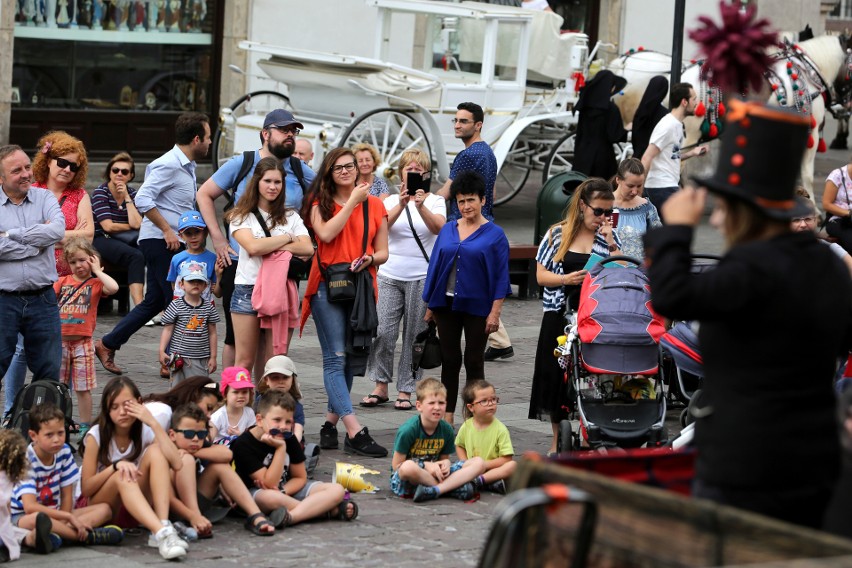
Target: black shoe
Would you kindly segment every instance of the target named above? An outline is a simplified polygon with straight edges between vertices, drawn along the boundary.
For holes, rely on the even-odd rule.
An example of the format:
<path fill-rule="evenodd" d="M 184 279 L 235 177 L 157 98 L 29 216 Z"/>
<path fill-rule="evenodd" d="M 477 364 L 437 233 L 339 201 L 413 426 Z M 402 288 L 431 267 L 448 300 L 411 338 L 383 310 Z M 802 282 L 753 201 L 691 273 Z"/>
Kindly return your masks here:
<path fill-rule="evenodd" d="M 323 425 L 320 432 L 320 449 L 338 449 L 339 446 L 338 433 L 336 426 L 332 425 L 330 422 L 326 421 Z"/>
<path fill-rule="evenodd" d="M 344 451 L 348 454 L 356 454 L 368 457 L 386 457 L 388 453 L 387 449 L 377 444 L 369 434 L 367 427 L 365 427 L 352 438 L 347 435 L 344 441 Z"/>
<path fill-rule="evenodd" d="M 512 346 L 510 346 L 505 348 L 497 349 L 490 347 L 487 348 L 484 354 L 484 361 L 493 361 L 499 359 L 506 359 L 510 358 L 514 356 L 514 351 Z"/>

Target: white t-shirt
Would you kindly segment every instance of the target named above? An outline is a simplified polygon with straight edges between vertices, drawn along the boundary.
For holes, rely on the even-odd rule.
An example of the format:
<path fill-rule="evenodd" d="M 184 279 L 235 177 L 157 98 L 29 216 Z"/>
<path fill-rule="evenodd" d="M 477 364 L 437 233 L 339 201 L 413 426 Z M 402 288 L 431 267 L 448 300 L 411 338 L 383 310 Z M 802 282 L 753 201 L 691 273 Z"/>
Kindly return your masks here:
<path fill-rule="evenodd" d="M 645 182 L 645 187 L 655 188 L 674 187 L 678 186 L 680 178 L 681 152 L 684 140 L 684 130 L 683 123 L 669 113 L 658 122 L 653 131 L 649 143 L 659 148 L 660 152 L 651 163 Z"/>
<path fill-rule="evenodd" d="M 262 256 L 250 256 L 242 246 L 239 252 L 239 258 L 235 280 L 235 284 L 246 285 L 255 285 L 262 261 Z M 261 214 L 269 229 L 272 236 L 279 236 L 290 232 L 295 237 L 309 234 L 300 216 L 294 211 L 288 212 L 285 225 L 270 226 L 269 214 L 260 209 Z M 252 213 L 242 220 L 235 220 L 230 225 L 230 231 L 232 235 L 241 229 L 251 229 L 252 236 L 257 239 L 266 237 L 262 227 Z"/>
<path fill-rule="evenodd" d="M 550 6 L 547 0 L 524 0 L 521 7 L 527 9 L 543 11 L 548 9 Z"/>
<path fill-rule="evenodd" d="M 847 173 L 847 165 L 832 171 L 827 177 L 827 181 L 831 181 L 838 189 L 835 199 L 832 203 L 840 208 L 848 210 L 852 209 L 852 180 Z"/>
<path fill-rule="evenodd" d="M 145 407 L 150 411 L 153 416 L 161 426 L 165 432 L 168 432 L 171 427 L 171 418 L 173 411 L 169 405 L 161 402 L 152 401 L 144 404 Z"/>
<path fill-rule="evenodd" d="M 223 405 L 211 415 L 210 422 L 217 430 L 217 434 L 214 443 L 231 436 L 228 432 L 229 424 L 227 412 L 227 408 Z M 250 407 L 246 406 L 243 411 L 243 413 L 238 422 L 235 426 L 241 433 L 250 427 L 256 424 L 255 412 Z M 241 248 L 241 254 L 244 249 Z"/>
<path fill-rule="evenodd" d="M 378 268 L 378 273 L 385 277 L 401 281 L 415 281 L 425 279 L 428 265 L 414 237 L 404 210 L 389 229 L 389 260 Z M 410 200 L 408 205 L 413 225 L 427 253 L 430 257 L 437 235 L 432 233 L 427 227 L 416 207 L 414 201 Z M 432 193 L 426 197 L 423 207 L 433 213 L 446 218 L 446 200 Z M 395 194 L 385 199 L 384 203 L 388 212 L 399 204 L 399 195 Z"/>
<path fill-rule="evenodd" d="M 122 452 L 119 449 L 114 439 L 110 441 L 109 461 L 112 462 L 125 459 L 133 453 L 134 447 L 134 442 L 130 443 L 126 451 Z M 155 440 L 155 434 L 151 428 L 143 424 L 141 441 L 142 449 L 137 459 L 134 463 L 138 466 L 146 450 Z M 86 436 L 92 436 L 100 448 L 101 442 L 99 431 L 99 425 L 93 425 Z M 98 472 L 104 467 L 99 461 Z"/>

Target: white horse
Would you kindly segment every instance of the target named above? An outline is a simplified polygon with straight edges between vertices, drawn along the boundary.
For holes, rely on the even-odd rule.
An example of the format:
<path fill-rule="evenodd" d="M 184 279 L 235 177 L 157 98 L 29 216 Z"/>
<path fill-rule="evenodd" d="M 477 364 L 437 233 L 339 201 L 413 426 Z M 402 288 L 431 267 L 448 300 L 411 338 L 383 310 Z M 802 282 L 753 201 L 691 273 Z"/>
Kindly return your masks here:
<path fill-rule="evenodd" d="M 760 98 L 766 97 L 770 104 L 796 106 L 801 112 L 813 116 L 815 126 L 812 132 L 812 140 L 804 157 L 801 169 L 801 183 L 813 196 L 813 175 L 815 155 L 818 147 L 825 116 L 826 108 L 822 92 L 829 89 L 846 61 L 847 55 L 837 36 L 823 35 L 797 44 L 804 56 L 791 48 L 783 52 L 779 50 L 775 55 L 775 62 L 768 71 L 768 77 Z M 626 124 L 632 121 L 634 113 L 651 77 L 655 75 L 670 75 L 671 56 L 650 50 L 620 56 L 606 67 L 624 78 L 629 82 L 623 96 L 615 98 Z M 681 81 L 691 83 L 699 94 L 708 92 L 707 82 L 700 76 L 700 65 L 690 62 L 682 67 Z M 711 151 L 706 157 L 695 158 L 684 163 L 690 167 L 685 173 L 689 176 L 705 173 L 712 167 L 715 152 Z M 700 127 L 704 117 L 689 117 L 685 122 L 687 136 L 685 145 L 696 144 L 701 138 Z M 801 96 L 794 96 L 793 82 L 800 87 Z M 788 61 L 795 78 L 788 71 Z"/>

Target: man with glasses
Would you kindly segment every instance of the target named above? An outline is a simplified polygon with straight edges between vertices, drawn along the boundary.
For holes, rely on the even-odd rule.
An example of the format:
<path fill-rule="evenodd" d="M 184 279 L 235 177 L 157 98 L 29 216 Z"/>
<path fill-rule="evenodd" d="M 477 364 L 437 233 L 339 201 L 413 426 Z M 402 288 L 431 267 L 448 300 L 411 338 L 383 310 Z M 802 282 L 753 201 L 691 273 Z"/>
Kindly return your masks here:
<path fill-rule="evenodd" d="M 126 315 L 112 331 L 95 343 L 95 353 L 105 369 L 114 374 L 121 374 L 122 370 L 114 362 L 115 351 L 128 341 L 133 334 L 152 318 L 166 308 L 172 299 L 172 289 L 167 277 L 172 257 L 185 248 L 178 235 L 178 224 L 181 214 L 192 209 L 196 191 L 196 161 L 206 157 L 211 143 L 211 134 L 208 117 L 202 113 L 182 113 L 176 121 L 175 130 L 176 144 L 170 151 L 153 161 L 146 169 L 144 181 L 137 193 L 135 201 L 136 208 L 144 217 L 140 229 L 138 247 L 145 257 L 147 286 L 143 302 Z"/>
<path fill-rule="evenodd" d="M 5 375 L 14 354 L 19 332 L 23 335 L 27 362 L 35 380 L 59 380 L 61 352 L 61 334 L 59 312 L 53 286 L 58 277 L 54 257 L 54 245 L 64 238 L 65 220 L 57 200 L 49 190 L 31 187 L 32 177 L 31 161 L 19 145 L 0 146 L 0 320 L 4 321 L 0 335 L 0 376 Z"/>
<path fill-rule="evenodd" d="M 296 146 L 296 137 L 304 127 L 288 110 L 276 109 L 267 114 L 260 134 L 261 148 L 253 152 L 246 152 L 233 158 L 223 165 L 200 187 L 196 198 L 199 210 L 204 219 L 218 259 L 225 265 L 221 281 L 226 328 L 222 360 L 224 367 L 233 366 L 235 353 L 234 348 L 235 341 L 230 312 L 230 303 L 233 292 L 239 252 L 239 246 L 233 237 L 226 236 L 221 229 L 216 215 L 215 200 L 225 194 L 229 201 L 225 209 L 232 207 L 241 198 L 255 165 L 263 158 L 274 157 L 283 161 L 285 173 L 285 204 L 296 211 L 300 210 L 304 193 L 315 177 L 315 173 L 303 162 L 297 158 L 293 159 Z M 295 172 L 294 167 L 299 168 L 300 172 Z"/>
<path fill-rule="evenodd" d="M 455 137 L 463 141 L 465 148 L 455 158 L 447 182 L 436 193 L 448 200 L 447 209 L 447 222 L 457 221 L 461 216 L 456 203 L 449 199 L 451 183 L 460 172 L 472 170 L 482 175 L 486 182 L 485 202 L 482 208 L 482 214 L 488 221 L 493 221 L 494 188 L 498 170 L 496 158 L 491 148 L 481 137 L 484 115 L 482 107 L 472 102 L 463 102 L 458 105 L 456 115 L 453 120 Z M 489 335 L 489 345 L 485 353 L 485 361 L 491 361 L 501 358 L 511 358 L 514 354 L 511 341 L 501 320 L 497 331 Z"/>

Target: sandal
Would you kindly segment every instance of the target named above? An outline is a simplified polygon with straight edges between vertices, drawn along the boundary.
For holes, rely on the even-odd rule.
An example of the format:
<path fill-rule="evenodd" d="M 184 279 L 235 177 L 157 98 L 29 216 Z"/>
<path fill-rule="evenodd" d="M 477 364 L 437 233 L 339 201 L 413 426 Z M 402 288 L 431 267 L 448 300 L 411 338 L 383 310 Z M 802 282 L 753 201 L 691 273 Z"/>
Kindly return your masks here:
<path fill-rule="evenodd" d="M 275 530 L 269 531 L 260 530 L 264 527 L 270 527 L 275 528 L 263 513 L 259 512 L 248 517 L 244 525 L 245 529 L 248 530 L 257 536 L 271 536 L 275 534 Z M 263 519 L 258 522 L 255 524 L 256 519 Z"/>
<path fill-rule="evenodd" d="M 327 512 L 326 515 L 328 519 L 333 519 L 350 522 L 355 520 L 358 517 L 359 509 L 358 505 L 347 495 L 337 506 L 336 508 Z"/>
<path fill-rule="evenodd" d="M 284 507 L 279 507 L 271 512 L 267 517 L 270 523 L 277 529 L 283 529 L 290 524 L 291 520 L 288 510 Z"/>
<path fill-rule="evenodd" d="M 388 397 L 379 395 L 374 393 L 368 395 L 360 402 L 360 406 L 365 407 L 375 407 L 381 404 L 387 403 L 390 399 Z"/>
<path fill-rule="evenodd" d="M 397 398 L 394 404 L 395 410 L 406 411 L 411 411 L 414 407 L 410 399 L 405 399 Z"/>

